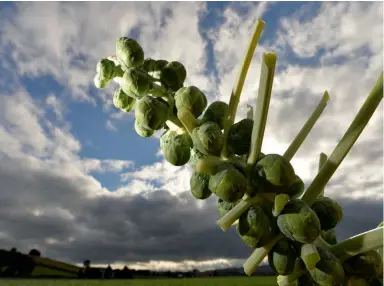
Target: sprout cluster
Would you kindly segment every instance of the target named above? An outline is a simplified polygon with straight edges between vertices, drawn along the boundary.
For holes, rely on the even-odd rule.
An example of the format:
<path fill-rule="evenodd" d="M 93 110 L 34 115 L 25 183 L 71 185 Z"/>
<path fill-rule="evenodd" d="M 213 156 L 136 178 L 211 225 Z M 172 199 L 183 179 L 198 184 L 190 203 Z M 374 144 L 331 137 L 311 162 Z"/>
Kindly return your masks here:
<path fill-rule="evenodd" d="M 266 52 L 263 57 L 258 96 L 255 112 L 251 111 L 246 118 L 235 122 L 235 116 L 242 86 L 253 53 L 264 22 L 258 21 L 239 79 L 229 104 L 218 100 L 208 105 L 207 96 L 196 86 L 184 86 L 187 72 L 183 64 L 177 61 L 157 60 L 145 57 L 142 47 L 133 39 L 122 37 L 116 43 L 116 56 L 103 59 L 97 63 L 96 88 L 105 88 L 112 79 L 119 84 L 112 99 L 115 107 L 125 112 L 134 111 L 136 132 L 139 136 L 150 137 L 158 130 L 165 130 L 160 139 L 160 147 L 166 160 L 174 166 L 190 165 L 194 170 L 190 179 L 190 190 L 193 197 L 203 200 L 215 195 L 217 199 L 218 224 L 224 231 L 234 225 L 240 240 L 255 251 L 243 266 L 247 275 L 251 275 L 265 257 L 274 271 L 279 275 L 277 280 L 280 286 L 287 285 L 366 285 L 355 283 L 377 281 L 382 274 L 383 260 L 377 249 L 382 248 L 382 225 L 378 230 L 363 234 L 339 243 L 336 238 L 336 227 L 343 218 L 343 208 L 334 200 L 324 195 L 324 187 L 358 137 L 382 98 L 382 74 L 355 120 L 332 154 L 334 163 L 327 161 L 322 153 L 319 174 L 306 189 L 303 181 L 290 162 L 326 106 L 329 97 L 326 91 L 319 104 L 284 154 L 262 154 L 261 147 L 266 123 L 276 61 L 276 54 Z"/>

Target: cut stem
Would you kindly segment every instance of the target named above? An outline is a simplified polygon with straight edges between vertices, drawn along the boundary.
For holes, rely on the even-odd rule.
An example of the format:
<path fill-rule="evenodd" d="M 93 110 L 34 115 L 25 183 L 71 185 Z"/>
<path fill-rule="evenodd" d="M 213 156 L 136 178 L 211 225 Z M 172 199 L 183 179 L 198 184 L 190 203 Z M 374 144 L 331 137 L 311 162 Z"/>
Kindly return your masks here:
<path fill-rule="evenodd" d="M 284 154 L 283 157 L 290 161 L 296 153 L 310 132 L 314 126 L 324 110 L 327 105 L 327 104 L 330 99 L 329 95 L 327 91 L 325 91 L 323 96 L 315 109 L 307 120 L 303 127 L 302 128 L 291 143 L 290 145 Z"/>
<path fill-rule="evenodd" d="M 274 201 L 274 206 L 272 210 L 272 214 L 276 217 L 279 215 L 284 208 L 285 206 L 289 201 L 289 195 L 285 194 L 279 194 L 275 196 Z"/>
<path fill-rule="evenodd" d="M 342 261 L 346 260 L 348 258 L 367 251 L 377 249 L 383 246 L 383 227 L 379 227 L 352 237 L 345 240 L 337 244 L 330 247 L 330 251 Z"/>
<path fill-rule="evenodd" d="M 251 119 L 252 121 L 253 117 L 253 107 L 251 105 L 247 105 L 247 119 Z"/>
<path fill-rule="evenodd" d="M 280 233 L 280 234 L 275 237 L 275 238 L 271 240 L 271 242 L 264 246 L 259 248 L 256 248 L 249 258 L 247 259 L 243 265 L 244 270 L 245 274 L 249 276 L 253 274 L 259 265 L 264 259 L 275 244 L 280 240 L 285 237 L 284 235 Z"/>
<path fill-rule="evenodd" d="M 238 220 L 241 215 L 242 214 L 249 209 L 252 205 L 257 204 L 264 202 L 264 198 L 259 195 L 257 195 L 251 198 L 246 196 L 244 196 L 246 197 L 233 208 L 216 222 L 223 231 L 224 231 L 228 230 L 235 221 Z"/>
<path fill-rule="evenodd" d="M 254 114 L 254 121 L 253 125 L 250 150 L 247 162 L 247 169 L 249 170 L 256 162 L 259 157 L 261 150 L 267 118 L 269 107 L 276 63 L 276 53 L 263 53 L 263 62 L 261 68 L 261 72 L 259 85 L 259 89 L 255 113 Z"/>
<path fill-rule="evenodd" d="M 303 244 L 301 247 L 301 258 L 303 261 L 305 265 L 308 270 L 313 270 L 318 262 L 319 262 L 321 258 L 320 257 L 319 253 L 318 253 L 316 245 L 312 244 Z"/>
<path fill-rule="evenodd" d="M 383 97 L 383 73 L 382 71 L 369 95 L 348 129 L 330 156 L 303 195 L 302 200 L 306 202 L 310 206 L 311 206 L 323 189 L 352 147 L 362 132 L 378 106 Z"/>
<path fill-rule="evenodd" d="M 227 164 L 227 162 L 222 160 L 218 157 L 214 156 L 208 156 L 210 157 L 200 159 L 196 161 L 195 167 L 195 171 L 198 173 L 210 175 L 214 175 L 220 170 L 223 165 L 223 164 Z"/>
<path fill-rule="evenodd" d="M 240 96 L 242 91 L 247 73 L 256 48 L 260 37 L 264 27 L 265 22 L 258 18 L 254 27 L 251 39 L 248 46 L 237 80 L 233 88 L 229 104 L 229 110 L 228 117 L 224 125 L 224 144 L 222 152 L 222 157 L 227 158 L 227 140 L 229 129 L 234 123 L 236 115 L 238 105 L 240 100 Z"/>
<path fill-rule="evenodd" d="M 326 154 L 322 153 L 321 152 L 319 160 L 318 171 L 320 171 L 320 170 L 327 160 L 327 158 L 328 158 Z M 319 196 L 319 197 L 323 197 L 324 195 L 324 188 L 323 188 L 320 193 Z"/>
<path fill-rule="evenodd" d="M 195 117 L 188 109 L 184 108 L 178 110 L 177 116 L 185 128 L 192 137 L 192 132 L 199 124 L 198 120 Z"/>

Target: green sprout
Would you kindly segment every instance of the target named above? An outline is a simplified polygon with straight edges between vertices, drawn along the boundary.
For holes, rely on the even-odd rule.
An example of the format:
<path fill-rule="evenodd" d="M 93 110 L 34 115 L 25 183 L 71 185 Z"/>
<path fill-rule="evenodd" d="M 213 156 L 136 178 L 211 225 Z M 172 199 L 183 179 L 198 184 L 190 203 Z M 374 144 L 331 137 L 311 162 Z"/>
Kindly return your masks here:
<path fill-rule="evenodd" d="M 212 195 L 212 193 L 209 188 L 210 175 L 202 174 L 195 172 L 191 175 L 190 182 L 190 186 L 192 195 L 196 198 L 202 200 L 206 199 Z"/>
<path fill-rule="evenodd" d="M 190 87 L 183 87 L 178 90 L 175 94 L 175 103 L 177 110 L 185 109 L 189 110 L 192 114 L 193 116 L 198 117 L 202 114 L 207 105 L 207 101 L 206 97 L 197 87 L 193 86 L 188 86 Z"/>
<path fill-rule="evenodd" d="M 212 122 L 215 123 L 222 129 L 224 128 L 224 124 L 226 119 L 228 115 L 228 111 L 229 107 L 227 103 L 220 101 L 216 101 L 214 102 L 208 106 L 201 120 L 201 124 L 202 123 Z"/>
<path fill-rule="evenodd" d="M 119 88 L 115 90 L 113 98 L 113 103 L 116 108 L 126 112 L 131 112 L 135 104 L 135 98 L 133 98 L 125 93 L 120 86 Z"/>
<path fill-rule="evenodd" d="M 223 143 L 223 135 L 219 126 L 215 123 L 211 122 L 207 122 L 198 127 L 194 128 L 192 133 L 192 137 L 193 143 L 196 149 L 200 152 L 207 156 L 212 155 L 219 155 L 222 149 Z"/>
<path fill-rule="evenodd" d="M 160 75 L 160 80 L 163 85 L 169 90 L 175 92 L 181 88 L 182 87 L 187 75 L 186 69 L 185 68 L 180 62 L 176 61 L 173 61 L 168 63 L 163 67 L 161 68 Z"/>
<path fill-rule="evenodd" d="M 122 69 L 125 71 L 132 67 L 138 67 L 142 65 L 144 60 L 144 52 L 142 48 L 137 41 L 131 38 L 122 37 L 117 40 L 116 45 L 116 56 L 118 61 L 121 65 Z"/>
<path fill-rule="evenodd" d="M 135 122 L 134 127 L 137 134 L 142 137 L 150 137 L 154 134 L 155 130 L 145 128 L 136 118 Z"/>
<path fill-rule="evenodd" d="M 172 130 L 168 130 L 161 135 L 160 142 L 160 147 L 164 155 L 166 160 L 170 163 L 175 166 L 180 166 L 184 165 L 189 162 L 190 158 L 192 144 L 191 139 L 186 133 L 178 134 L 177 132 Z"/>
<path fill-rule="evenodd" d="M 343 211 L 341 206 L 335 201 L 327 197 L 319 197 L 314 202 L 311 207 L 316 214 L 320 221 L 321 229 L 326 231 L 330 229 L 335 228 L 338 222 L 342 220 L 343 216 Z"/>
<path fill-rule="evenodd" d="M 168 106 L 165 102 L 160 99 L 151 97 L 147 95 L 140 99 L 136 101 L 135 108 L 135 117 L 137 122 L 145 128 L 149 130 L 157 130 L 162 129 L 167 119 Z"/>
<path fill-rule="evenodd" d="M 229 130 L 228 135 L 227 142 L 228 146 L 227 146 L 229 154 L 243 155 L 248 154 L 250 149 L 252 132 L 253 124 L 253 120 L 246 118 L 232 125 Z"/>
<path fill-rule="evenodd" d="M 294 269 L 295 262 L 297 258 L 296 252 L 291 243 L 288 239 L 282 239 L 272 248 L 268 255 L 268 260 L 269 264 L 276 274 L 281 275 L 288 275 L 292 273 Z"/>

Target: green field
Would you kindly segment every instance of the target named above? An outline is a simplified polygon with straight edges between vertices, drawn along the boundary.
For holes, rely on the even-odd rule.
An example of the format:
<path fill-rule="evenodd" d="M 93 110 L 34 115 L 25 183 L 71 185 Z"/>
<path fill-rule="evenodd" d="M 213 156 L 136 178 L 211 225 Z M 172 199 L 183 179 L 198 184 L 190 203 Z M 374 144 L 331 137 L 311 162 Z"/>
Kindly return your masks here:
<path fill-rule="evenodd" d="M 14 279 L 0 280 L 0 286 L 22 286 L 26 285 L 35 286 L 65 285 L 66 286 L 95 286 L 100 285 L 123 286 L 197 286 L 251 286 L 277 286 L 276 277 L 230 277 L 208 278 L 199 278 L 177 279 L 143 279 L 121 280 L 44 280 L 18 280 Z"/>

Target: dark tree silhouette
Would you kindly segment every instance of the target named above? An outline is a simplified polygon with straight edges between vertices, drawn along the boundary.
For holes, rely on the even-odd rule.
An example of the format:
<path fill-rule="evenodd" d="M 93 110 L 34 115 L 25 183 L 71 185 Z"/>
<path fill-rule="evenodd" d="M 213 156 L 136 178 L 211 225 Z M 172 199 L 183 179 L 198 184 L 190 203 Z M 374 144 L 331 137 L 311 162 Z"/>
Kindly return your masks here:
<path fill-rule="evenodd" d="M 110 265 L 107 265 L 109 266 L 105 269 L 104 276 L 105 279 L 109 279 L 112 278 L 113 271 Z"/>
<path fill-rule="evenodd" d="M 17 253 L 17 249 L 13 247 L 14 248 L 11 248 L 10 252 L 13 253 Z"/>
<path fill-rule="evenodd" d="M 31 249 L 29 253 L 30 256 L 39 257 L 41 256 L 41 254 L 39 250 L 35 249 Z"/>
<path fill-rule="evenodd" d="M 123 269 L 121 275 L 122 273 L 123 278 L 132 278 L 132 274 L 131 272 L 127 267 L 126 265 Z"/>
<path fill-rule="evenodd" d="M 89 268 L 91 265 L 91 261 L 89 260 L 85 260 L 83 263 L 83 264 L 85 268 Z"/>

